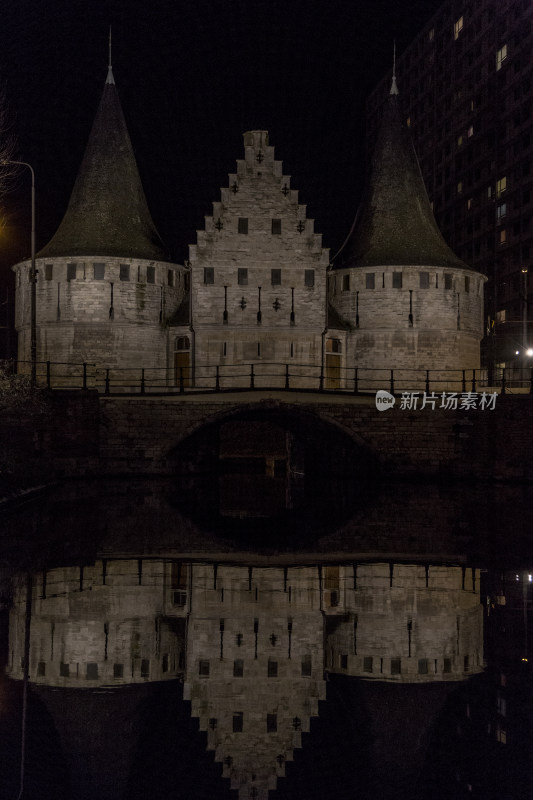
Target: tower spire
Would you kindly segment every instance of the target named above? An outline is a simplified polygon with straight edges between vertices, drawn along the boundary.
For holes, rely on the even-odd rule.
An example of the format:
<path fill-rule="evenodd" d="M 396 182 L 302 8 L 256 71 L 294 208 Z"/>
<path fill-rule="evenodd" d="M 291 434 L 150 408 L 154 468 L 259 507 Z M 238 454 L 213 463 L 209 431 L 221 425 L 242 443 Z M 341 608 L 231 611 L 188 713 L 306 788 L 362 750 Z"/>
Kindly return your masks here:
<path fill-rule="evenodd" d="M 392 83 L 390 93 L 392 95 L 397 95 L 399 94 L 397 85 L 396 80 L 396 43 L 394 39 L 393 50 L 393 62 Z"/>
<path fill-rule="evenodd" d="M 109 56 L 108 73 L 106 81 L 107 84 L 113 84 L 115 83 L 113 74 L 112 69 L 112 40 L 111 25 L 109 28 Z"/>

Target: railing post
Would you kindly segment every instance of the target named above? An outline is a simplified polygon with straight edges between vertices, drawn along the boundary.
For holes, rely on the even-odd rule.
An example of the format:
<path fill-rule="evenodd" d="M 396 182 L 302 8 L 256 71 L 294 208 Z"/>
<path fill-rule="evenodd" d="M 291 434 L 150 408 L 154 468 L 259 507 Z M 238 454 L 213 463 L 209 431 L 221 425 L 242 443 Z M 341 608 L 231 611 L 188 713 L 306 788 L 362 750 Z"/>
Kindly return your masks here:
<path fill-rule="evenodd" d="M 430 391 L 429 370 L 426 370 L 426 394 L 429 394 L 430 392 Z"/>
<path fill-rule="evenodd" d="M 462 371 L 462 392 L 466 392 L 466 371 L 464 368 Z"/>
<path fill-rule="evenodd" d="M 219 369 L 219 365 L 216 365 L 216 375 L 215 386 L 215 390 L 218 391 L 220 390 L 220 386 Z"/>
<path fill-rule="evenodd" d="M 106 368 L 105 387 L 105 394 L 108 395 L 110 394 L 110 379 L 109 374 L 110 372 L 109 368 Z"/>
<path fill-rule="evenodd" d="M 476 371 L 477 370 L 473 369 L 472 374 L 472 392 L 476 392 Z"/>
<path fill-rule="evenodd" d="M 289 366 L 287 363 L 285 366 L 285 388 L 287 391 L 290 387 L 289 386 Z"/>
<path fill-rule="evenodd" d="M 358 369 L 356 366 L 354 369 L 354 382 L 353 393 L 356 394 L 358 393 Z"/>
<path fill-rule="evenodd" d="M 141 385 L 140 392 L 141 394 L 145 394 L 145 370 L 143 367 L 141 370 Z"/>
<path fill-rule="evenodd" d="M 324 378 L 323 365 L 321 365 L 321 369 L 319 383 L 319 391 L 323 391 L 324 389 Z"/>
<path fill-rule="evenodd" d="M 506 386 L 505 371 L 506 367 L 502 367 L 502 376 L 501 393 L 503 396 L 506 392 Z"/>
<path fill-rule="evenodd" d="M 51 387 L 51 362 L 48 360 L 46 363 L 46 384 L 48 389 L 52 388 Z"/>
<path fill-rule="evenodd" d="M 250 366 L 250 389 L 254 389 L 256 387 L 255 386 L 254 365 L 252 363 Z"/>
<path fill-rule="evenodd" d="M 394 372 L 392 368 L 390 371 L 390 393 L 393 394 L 394 394 Z"/>
<path fill-rule="evenodd" d="M 83 362 L 83 390 L 87 390 L 87 363 Z"/>
<path fill-rule="evenodd" d="M 183 368 L 184 367 L 180 366 L 180 375 L 179 379 L 180 387 L 180 393 L 183 394 L 184 392 L 184 381 Z"/>

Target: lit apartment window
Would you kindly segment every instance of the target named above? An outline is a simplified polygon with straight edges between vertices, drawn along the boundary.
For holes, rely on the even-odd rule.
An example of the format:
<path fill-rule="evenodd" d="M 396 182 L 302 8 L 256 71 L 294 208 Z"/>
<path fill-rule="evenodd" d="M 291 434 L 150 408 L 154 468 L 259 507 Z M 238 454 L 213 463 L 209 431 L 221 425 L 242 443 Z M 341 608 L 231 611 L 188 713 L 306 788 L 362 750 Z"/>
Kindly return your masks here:
<path fill-rule="evenodd" d="M 474 132 L 474 128 L 472 124 L 471 126 L 469 126 L 467 134 L 469 138 L 473 136 Z"/>
<path fill-rule="evenodd" d="M 499 235 L 499 241 L 500 245 L 502 245 L 506 243 L 507 239 L 506 229 L 501 229 Z"/>
<path fill-rule="evenodd" d="M 248 234 L 248 218 L 239 218 L 238 221 L 238 233 L 241 234 Z"/>
<path fill-rule="evenodd" d="M 496 211 L 497 215 L 497 220 L 500 221 L 506 216 L 506 203 L 503 203 L 498 206 Z"/>
<path fill-rule="evenodd" d="M 508 55 L 507 44 L 505 44 L 496 52 L 496 71 L 500 70 L 502 66 Z"/>
<path fill-rule="evenodd" d="M 454 39 L 457 40 L 463 28 L 464 20 L 463 16 L 461 16 L 454 24 Z"/>
<path fill-rule="evenodd" d="M 462 146 L 463 142 L 463 137 L 464 136 L 460 135 L 457 140 L 457 146 L 460 147 Z"/>
<path fill-rule="evenodd" d="M 470 197 L 467 201 L 467 209 L 470 210 L 471 210 L 473 202 L 473 199 L 471 198 Z"/>
<path fill-rule="evenodd" d="M 460 180 L 457 184 L 457 193 L 460 194 L 462 193 L 463 189 L 463 182 L 461 181 Z"/>
<path fill-rule="evenodd" d="M 434 39 L 435 31 L 433 27 L 428 33 L 428 39 L 429 41 L 433 41 Z"/>
<path fill-rule="evenodd" d="M 207 285 L 214 284 L 214 268 L 212 267 L 205 267 L 204 270 L 204 284 Z"/>
<path fill-rule="evenodd" d="M 503 192 L 506 191 L 506 176 L 503 176 L 503 177 L 496 181 L 496 197 L 500 197 Z"/>

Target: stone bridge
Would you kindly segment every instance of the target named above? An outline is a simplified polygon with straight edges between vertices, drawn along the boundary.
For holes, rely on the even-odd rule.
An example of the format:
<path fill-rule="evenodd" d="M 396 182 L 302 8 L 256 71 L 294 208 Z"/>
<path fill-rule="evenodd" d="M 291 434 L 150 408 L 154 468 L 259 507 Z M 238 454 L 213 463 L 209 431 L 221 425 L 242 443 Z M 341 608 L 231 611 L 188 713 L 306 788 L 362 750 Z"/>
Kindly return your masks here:
<path fill-rule="evenodd" d="M 55 410 L 53 428 L 42 435 L 41 447 L 52 451 L 62 473 L 66 475 L 164 475 L 196 471 L 217 456 L 221 430 L 231 422 L 236 438 L 243 438 L 246 452 L 246 425 L 240 430 L 234 425 L 261 422 L 277 426 L 296 438 L 323 469 L 340 475 L 391 478 L 423 477 L 464 480 L 531 482 L 533 478 L 533 398 L 529 395 L 496 397 L 495 408 L 446 410 L 437 407 L 402 411 L 397 400 L 395 407 L 385 412 L 376 410 L 374 398 L 278 391 L 156 396 L 106 396 L 91 392 L 54 392 Z"/>

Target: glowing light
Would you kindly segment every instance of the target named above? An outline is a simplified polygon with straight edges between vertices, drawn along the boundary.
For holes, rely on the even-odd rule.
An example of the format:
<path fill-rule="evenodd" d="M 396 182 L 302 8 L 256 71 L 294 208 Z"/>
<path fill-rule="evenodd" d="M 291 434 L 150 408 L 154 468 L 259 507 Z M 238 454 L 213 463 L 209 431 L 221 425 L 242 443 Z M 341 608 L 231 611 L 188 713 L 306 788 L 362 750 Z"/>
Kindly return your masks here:
<path fill-rule="evenodd" d="M 519 351 L 517 349 L 515 352 L 515 355 L 519 355 Z"/>
<path fill-rule="evenodd" d="M 520 660 L 523 662 L 528 662 L 528 658 L 525 657 Z"/>
<path fill-rule="evenodd" d="M 528 348 L 526 352 L 527 356 L 533 356 L 533 348 Z"/>

